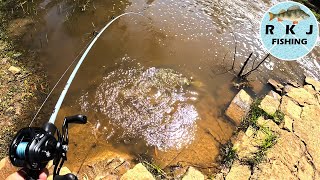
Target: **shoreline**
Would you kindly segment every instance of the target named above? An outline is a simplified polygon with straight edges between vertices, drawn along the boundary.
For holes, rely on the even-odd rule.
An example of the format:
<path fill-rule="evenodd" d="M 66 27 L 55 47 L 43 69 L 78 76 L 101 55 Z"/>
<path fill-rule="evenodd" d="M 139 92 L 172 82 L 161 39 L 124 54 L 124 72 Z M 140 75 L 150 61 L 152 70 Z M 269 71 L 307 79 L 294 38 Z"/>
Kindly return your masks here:
<path fill-rule="evenodd" d="M 2 126 L 0 133 L 1 140 L 0 143 L 0 158 L 7 156 L 8 146 L 14 135 L 20 128 L 28 126 L 34 115 L 37 109 L 48 92 L 48 87 L 47 78 L 42 66 L 36 60 L 36 55 L 18 44 L 18 40 L 23 36 L 31 20 L 22 16 L 18 12 L 14 14 L 9 14 L 4 10 L 9 9 L 11 1 L 0 4 L 1 11 L 0 14 L 1 23 L 0 48 L 0 115 L 0 123 Z"/>

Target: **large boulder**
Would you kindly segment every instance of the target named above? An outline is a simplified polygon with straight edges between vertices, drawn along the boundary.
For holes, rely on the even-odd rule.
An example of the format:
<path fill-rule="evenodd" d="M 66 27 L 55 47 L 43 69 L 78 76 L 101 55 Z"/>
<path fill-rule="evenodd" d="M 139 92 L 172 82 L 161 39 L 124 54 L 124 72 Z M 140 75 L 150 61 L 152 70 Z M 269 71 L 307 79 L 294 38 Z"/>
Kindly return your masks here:
<path fill-rule="evenodd" d="M 254 169 L 254 172 L 250 178 L 252 180 L 267 179 L 280 180 L 298 180 L 298 178 L 293 175 L 288 167 L 283 163 L 279 160 L 273 160 L 269 162 L 264 162 L 258 165 L 259 166 Z"/>
<path fill-rule="evenodd" d="M 285 165 L 292 171 L 295 171 L 295 166 L 296 164 L 304 154 L 306 150 L 306 149 L 303 143 L 297 136 L 290 132 L 286 131 L 281 131 L 281 135 L 278 137 L 277 142 L 267 153 L 267 159 L 275 159 L 279 160 Z"/>
<path fill-rule="evenodd" d="M 304 107 L 301 115 L 301 119 L 294 120 L 293 125 L 295 134 L 305 143 L 309 153 L 313 159 L 313 163 L 315 167 L 319 172 L 320 170 L 320 153 L 319 149 L 320 141 L 319 137 L 320 131 L 320 106 L 313 105 L 309 105 L 309 106 Z"/>
<path fill-rule="evenodd" d="M 226 111 L 226 114 L 237 126 L 240 125 L 243 119 L 246 116 L 250 109 L 250 107 L 253 101 L 250 95 L 244 90 L 240 90 L 240 91 L 234 98 L 230 104 Z"/>
<path fill-rule="evenodd" d="M 132 169 L 128 171 L 122 176 L 120 180 L 155 180 L 155 179 L 151 173 L 142 165 L 144 164 L 139 163 Z"/>
<path fill-rule="evenodd" d="M 310 93 L 304 88 L 293 88 L 286 94 L 298 103 L 303 106 L 306 105 L 310 104 L 312 105 L 317 104 L 317 101 L 314 96 Z"/>
<path fill-rule="evenodd" d="M 204 180 L 205 178 L 203 174 L 199 171 L 192 167 L 189 167 L 188 170 L 185 175 L 182 179 L 183 180 Z"/>

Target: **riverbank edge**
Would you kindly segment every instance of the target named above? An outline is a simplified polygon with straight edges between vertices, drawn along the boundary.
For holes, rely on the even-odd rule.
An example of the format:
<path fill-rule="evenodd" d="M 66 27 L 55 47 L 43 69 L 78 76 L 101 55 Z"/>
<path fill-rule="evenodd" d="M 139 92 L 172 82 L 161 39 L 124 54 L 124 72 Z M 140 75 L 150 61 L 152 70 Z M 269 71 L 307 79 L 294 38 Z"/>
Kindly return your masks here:
<path fill-rule="evenodd" d="M 36 61 L 36 53 L 32 52 L 18 44 L 20 38 L 22 38 L 24 34 L 23 29 L 27 30 L 28 23 L 21 23 L 16 27 L 17 19 L 21 22 L 30 22 L 30 19 L 25 17 L 17 12 L 14 14 L 8 12 L 14 1 L 5 1 L 7 2 L 0 1 L 0 18 L 1 22 L 0 29 L 0 104 L 0 123 L 1 127 L 0 132 L 0 158 L 6 157 L 8 150 L 8 146 L 14 135 L 20 128 L 28 126 L 41 103 L 48 92 L 48 86 L 47 77 L 42 65 Z M 7 32 L 10 28 L 20 32 L 19 33 L 11 32 Z"/>
<path fill-rule="evenodd" d="M 283 84 L 271 79 L 267 82 L 273 86 L 274 90 L 269 92 L 266 96 L 259 100 L 252 101 L 251 108 L 243 118 L 241 123 L 228 145 L 222 149 L 223 160 L 221 166 L 221 170 L 218 174 L 214 175 L 214 179 L 224 179 L 228 180 L 235 179 L 245 180 L 252 179 L 268 179 L 271 177 L 274 179 L 320 179 L 320 154 L 317 150 L 320 142 L 317 137 L 320 133 L 320 82 L 310 77 L 306 77 L 304 84 L 300 85 L 297 83 L 287 83 Z M 242 93 L 241 97 L 237 95 L 231 104 L 234 103 L 245 102 L 243 97 L 250 97 L 247 93 L 242 90 L 238 93 Z"/>

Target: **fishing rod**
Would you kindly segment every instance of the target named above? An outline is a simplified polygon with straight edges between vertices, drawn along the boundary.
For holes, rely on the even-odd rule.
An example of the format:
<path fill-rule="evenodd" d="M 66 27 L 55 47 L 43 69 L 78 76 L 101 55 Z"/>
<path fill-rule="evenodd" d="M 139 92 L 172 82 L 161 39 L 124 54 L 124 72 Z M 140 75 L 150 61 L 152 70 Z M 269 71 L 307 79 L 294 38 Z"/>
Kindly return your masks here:
<path fill-rule="evenodd" d="M 70 76 L 57 102 L 48 122 L 43 125 L 43 127 L 30 127 L 43 106 L 46 102 L 53 91 L 77 58 L 75 59 L 63 74 L 50 92 L 32 120 L 29 126 L 20 130 L 13 139 L 9 148 L 9 158 L 12 164 L 17 167 L 23 167 L 26 174 L 26 180 L 33 180 L 38 179 L 41 170 L 45 168 L 49 161 L 53 160 L 54 169 L 53 174 L 53 180 L 76 180 L 78 179 L 74 174 L 70 173 L 63 176 L 59 175 L 60 170 L 67 159 L 67 155 L 69 139 L 68 134 L 68 124 L 87 124 L 87 117 L 84 115 L 78 115 L 67 117 L 65 117 L 62 127 L 62 132 L 54 125 L 60 108 L 71 84 L 85 58 L 98 39 L 111 24 L 121 17 L 132 14 L 143 16 L 141 13 L 129 12 L 120 15 L 112 19 L 109 23 L 104 26 L 87 47 Z"/>

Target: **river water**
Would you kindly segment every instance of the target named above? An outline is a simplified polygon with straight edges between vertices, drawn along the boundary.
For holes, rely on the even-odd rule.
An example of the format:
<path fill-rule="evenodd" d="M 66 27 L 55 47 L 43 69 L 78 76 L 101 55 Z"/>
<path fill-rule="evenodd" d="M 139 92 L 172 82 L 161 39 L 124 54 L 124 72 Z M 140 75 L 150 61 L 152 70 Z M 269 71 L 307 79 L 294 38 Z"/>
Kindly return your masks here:
<path fill-rule="evenodd" d="M 88 55 L 71 87 L 58 116 L 60 125 L 64 116 L 82 113 L 88 116 L 89 124 L 84 127 L 74 126 L 76 134 L 72 134 L 68 163 L 69 167 L 76 172 L 87 158 L 100 154 L 124 154 L 133 159 L 140 157 L 152 158 L 162 169 L 178 163 L 196 165 L 208 173 L 215 170 L 215 164 L 219 151 L 220 145 L 227 142 L 235 129 L 234 125 L 223 113 L 237 91 L 232 82 L 241 65 L 252 51 L 256 64 L 267 54 L 260 43 L 259 36 L 260 21 L 265 11 L 279 1 L 203 0 L 111 0 L 107 1 L 97 0 L 91 1 L 45 0 L 34 2 L 29 10 L 35 22 L 34 26 L 23 40 L 24 45 L 39 52 L 39 59 L 47 69 L 50 82 L 53 85 L 68 66 L 101 28 L 114 17 L 126 12 L 141 12 L 143 16 L 133 14 L 122 17 L 106 30 Z M 318 47 L 305 58 L 294 62 L 284 62 L 271 57 L 255 72 L 249 76 L 251 87 L 247 88 L 252 96 L 257 96 L 270 90 L 264 85 L 268 78 L 301 82 L 306 74 L 320 79 L 319 60 L 320 47 Z M 231 68 L 235 45 L 237 46 L 236 61 L 234 71 L 226 71 Z M 59 95 L 60 86 L 56 91 L 49 105 L 51 109 Z"/>

